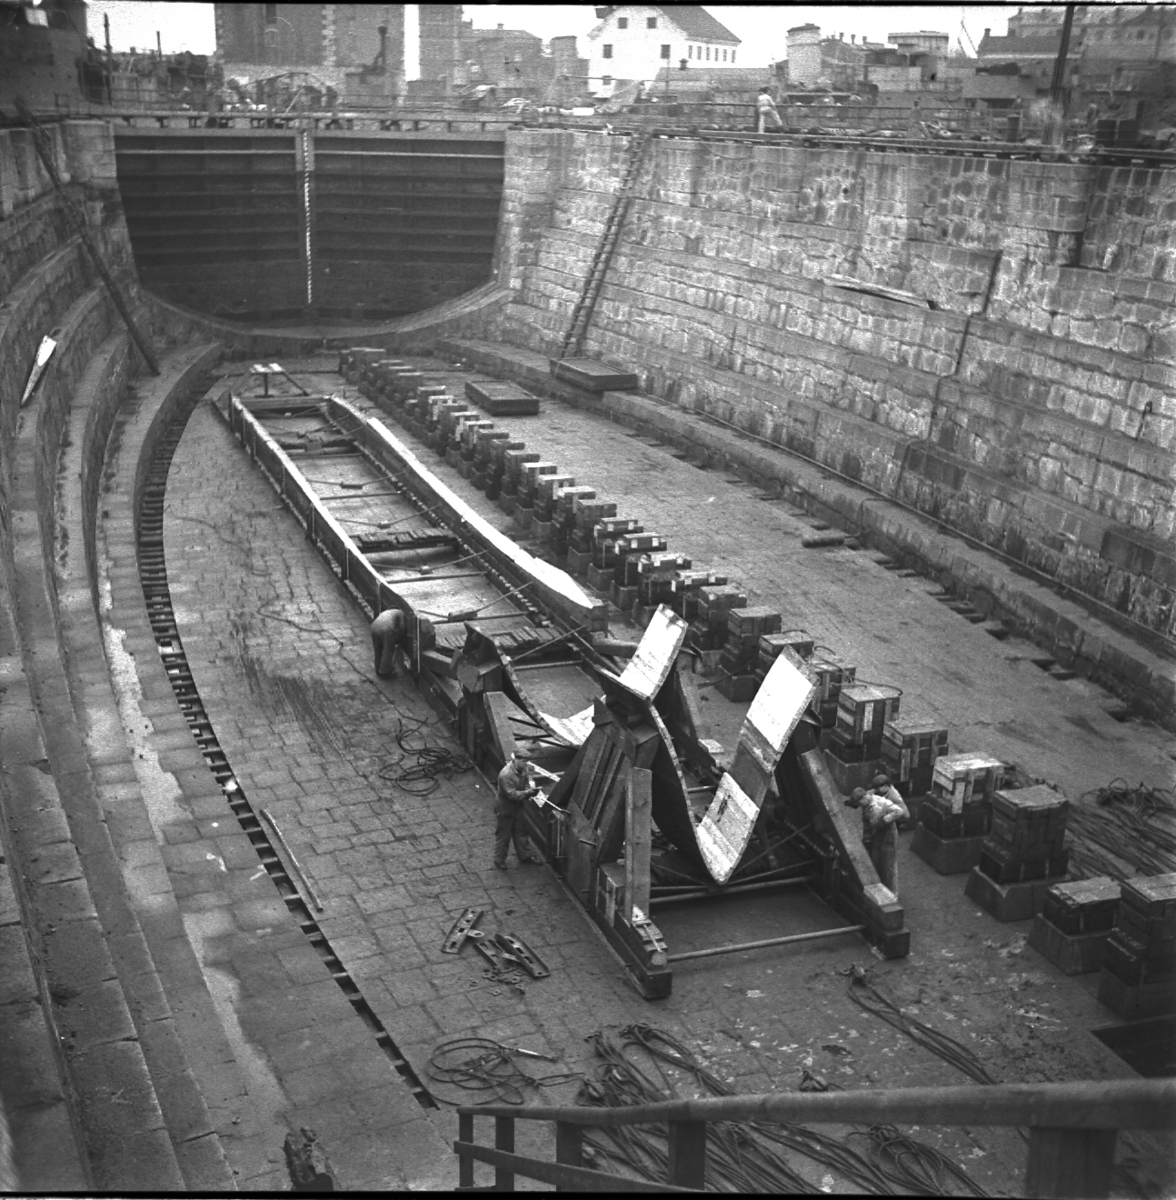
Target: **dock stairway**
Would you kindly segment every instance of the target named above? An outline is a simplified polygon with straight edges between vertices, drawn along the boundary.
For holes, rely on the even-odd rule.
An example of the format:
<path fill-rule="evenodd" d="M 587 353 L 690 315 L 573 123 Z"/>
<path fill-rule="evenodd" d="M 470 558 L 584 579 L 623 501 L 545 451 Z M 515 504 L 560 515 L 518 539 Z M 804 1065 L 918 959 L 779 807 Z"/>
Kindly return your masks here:
<path fill-rule="evenodd" d="M 630 206 L 647 148 L 651 139 L 647 132 L 641 131 L 632 136 L 628 151 L 628 161 L 600 240 L 595 251 L 581 294 L 574 307 L 571 321 L 561 347 L 559 359 L 579 356 L 614 252 Z"/>

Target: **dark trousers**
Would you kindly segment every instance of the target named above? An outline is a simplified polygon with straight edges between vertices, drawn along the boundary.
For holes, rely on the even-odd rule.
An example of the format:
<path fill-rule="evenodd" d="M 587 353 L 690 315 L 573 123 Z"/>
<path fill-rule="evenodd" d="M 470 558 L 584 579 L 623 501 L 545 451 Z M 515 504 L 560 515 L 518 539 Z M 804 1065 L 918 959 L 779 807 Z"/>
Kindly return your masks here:
<path fill-rule="evenodd" d="M 495 809 L 496 819 L 494 857 L 495 862 L 504 863 L 513 837 L 515 853 L 520 860 L 534 856 L 528 837 L 524 815 L 523 804 L 498 798 Z"/>
<path fill-rule="evenodd" d="M 885 825 L 875 832 L 868 846 L 869 854 L 878 875 L 880 882 L 897 896 L 898 892 L 897 873 L 897 856 L 898 836 L 897 825 L 892 823 Z"/>

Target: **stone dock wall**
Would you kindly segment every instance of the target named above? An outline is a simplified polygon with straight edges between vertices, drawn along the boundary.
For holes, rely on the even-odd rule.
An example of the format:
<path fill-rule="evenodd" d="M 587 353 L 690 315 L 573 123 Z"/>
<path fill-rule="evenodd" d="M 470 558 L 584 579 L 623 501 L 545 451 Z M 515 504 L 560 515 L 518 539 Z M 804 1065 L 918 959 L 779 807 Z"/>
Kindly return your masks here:
<path fill-rule="evenodd" d="M 637 371 L 646 390 L 679 406 L 719 418 L 883 492 L 1169 637 L 1176 633 L 1176 171 L 953 154 L 919 154 L 660 137 L 650 143 L 583 352 Z M 496 260 L 498 283 L 514 290 L 498 331 L 513 344 L 557 353 L 596 249 L 629 153 L 629 138 L 597 131 L 521 130 L 508 134 L 507 174 Z M 908 292 L 918 304 L 848 289 L 855 282 Z"/>

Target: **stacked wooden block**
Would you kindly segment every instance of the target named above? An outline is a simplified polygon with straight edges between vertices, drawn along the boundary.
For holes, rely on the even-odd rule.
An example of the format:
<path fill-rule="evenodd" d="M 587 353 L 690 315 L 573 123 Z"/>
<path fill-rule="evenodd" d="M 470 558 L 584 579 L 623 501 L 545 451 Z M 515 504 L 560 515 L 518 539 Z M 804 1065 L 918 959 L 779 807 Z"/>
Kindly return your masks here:
<path fill-rule="evenodd" d="M 762 682 L 777 657 L 786 649 L 802 662 L 808 662 L 812 657 L 814 650 L 814 639 L 801 629 L 763 634 L 759 640 L 755 671 L 758 680 Z"/>
<path fill-rule="evenodd" d="M 755 694 L 762 678 L 756 674 L 759 658 L 760 640 L 766 636 L 780 632 L 783 620 L 779 612 L 765 606 L 744 606 L 727 610 L 727 631 L 719 661 L 719 669 L 724 673 L 717 686 L 720 693 L 734 701 L 750 700 Z"/>
<path fill-rule="evenodd" d="M 593 559 L 596 526 L 603 520 L 616 517 L 618 504 L 598 496 L 587 498 L 572 498 L 571 528 L 569 533 L 567 561 L 569 573 L 583 578 L 594 564 Z"/>
<path fill-rule="evenodd" d="M 1176 873 L 1157 876 L 1139 876 L 1123 882 L 1115 926 L 1106 942 L 1098 995 L 1098 1000 L 1124 1019 L 1154 1016 L 1176 1011 Z"/>
<path fill-rule="evenodd" d="M 679 570 L 675 574 L 671 587 L 670 605 L 676 613 L 689 623 L 693 623 L 698 619 L 699 600 L 702 589 L 727 586 L 728 582 L 727 576 L 712 572 L 699 570 Z"/>
<path fill-rule="evenodd" d="M 1115 924 L 1120 902 L 1120 883 L 1108 877 L 1101 877 L 1055 884 L 1046 891 L 1041 913 L 1036 916 L 1028 940 L 1030 945 L 1066 974 L 1082 974 L 1098 970 L 1103 963 L 1105 946 Z"/>
<path fill-rule="evenodd" d="M 923 803 L 921 820 L 924 826 L 941 838 L 985 837 L 991 828 L 993 805 L 999 779 L 1004 767 L 1001 761 L 982 755 L 958 754 L 939 757 L 934 764 L 930 797 Z"/>
<path fill-rule="evenodd" d="M 1005 766 L 1002 762 L 987 756 L 969 754 L 938 755 L 931 770 L 931 788 L 918 805 L 918 824 L 911 850 L 942 875 L 967 873 L 976 867 L 991 827 L 994 796 Z M 946 733 L 942 744 L 946 749 Z"/>
<path fill-rule="evenodd" d="M 870 762 L 877 762 L 881 757 L 884 725 L 898 716 L 899 699 L 894 688 L 857 682 L 843 684 L 838 695 L 838 707 L 834 727 L 829 736 L 829 748 L 844 764 Z"/>
<path fill-rule="evenodd" d="M 1052 877 L 1064 877 L 1068 870 L 1068 854 L 1063 845 L 1069 806 L 1065 796 L 1044 785 L 1019 790 L 995 792 L 992 802 L 991 830 L 981 853 L 979 869 L 997 884 L 1030 882 Z"/>
<path fill-rule="evenodd" d="M 748 597 L 738 586 L 727 584 L 698 589 L 697 616 L 691 627 L 692 642 L 702 651 L 721 649 L 726 638 L 729 610 L 747 607 Z"/>
<path fill-rule="evenodd" d="M 842 687 L 854 683 L 856 675 L 856 667 L 846 665 L 836 656 L 828 652 L 818 654 L 814 653 L 807 665 L 815 680 L 816 690 L 810 707 L 824 730 L 831 730 L 835 727 L 840 695 Z"/>
<path fill-rule="evenodd" d="M 1062 794 L 1043 784 L 1019 790 L 998 790 L 993 795 L 990 833 L 982 845 L 978 863 L 972 870 L 965 890 L 967 895 L 1002 921 L 1025 920 L 1041 912 L 1048 887 L 1064 880 L 1068 867 L 1068 853 L 1063 846 L 1069 802 Z"/>
<path fill-rule="evenodd" d="M 892 782 L 899 792 L 908 799 L 924 796 L 932 791 L 934 770 L 937 761 L 948 753 L 948 731 L 935 722 L 900 717 L 884 724 L 882 743 L 882 763 Z"/>
<path fill-rule="evenodd" d="M 692 566 L 692 560 L 684 555 L 665 551 L 642 554 L 637 561 L 637 605 L 646 610 L 655 611 L 660 604 L 665 603 L 672 607 L 674 599 L 674 584 L 680 577 L 682 572 L 688 571 Z"/>

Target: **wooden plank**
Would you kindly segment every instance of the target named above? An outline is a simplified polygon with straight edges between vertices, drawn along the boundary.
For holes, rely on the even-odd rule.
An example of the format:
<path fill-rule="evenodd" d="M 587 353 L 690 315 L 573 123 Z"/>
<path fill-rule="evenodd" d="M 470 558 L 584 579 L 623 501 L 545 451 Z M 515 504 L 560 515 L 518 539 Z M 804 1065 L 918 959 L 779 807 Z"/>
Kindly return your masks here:
<path fill-rule="evenodd" d="M 558 1164 L 575 1169 L 583 1167 L 583 1131 L 581 1127 L 563 1122 L 556 1122 L 555 1128 L 556 1138 L 556 1159 Z M 557 1183 L 557 1191 L 579 1190 L 574 1181 L 567 1183 Z"/>
<path fill-rule="evenodd" d="M 512 713 L 520 711 L 504 693 L 496 691 L 483 692 L 483 702 L 490 727 L 490 731 L 495 750 L 505 764 L 518 747 L 509 719 Z"/>
<path fill-rule="evenodd" d="M 650 911 L 650 874 L 652 771 L 635 767 L 630 772 L 626 788 L 625 833 L 625 893 L 630 919 L 648 918 Z M 691 1181 L 675 1178 L 671 1175 L 672 1181 L 702 1187 L 701 1180 L 696 1184 Z M 671 1140 L 671 1163 L 673 1153 Z M 640 910 L 639 917 L 635 910 Z"/>
<path fill-rule="evenodd" d="M 674 1121 L 669 1123 L 668 1138 L 668 1174 L 670 1183 L 701 1190 L 705 1187 L 705 1168 L 707 1127 L 705 1122 Z"/>
<path fill-rule="evenodd" d="M 1176 1080 L 1135 1079 L 1090 1082 L 965 1085 L 825 1093 L 772 1093 L 698 1100 L 682 1100 L 612 1109 L 534 1105 L 522 1110 L 493 1105 L 458 1109 L 485 1115 L 515 1113 L 520 1119 L 557 1120 L 587 1125 L 616 1126 L 674 1120 L 763 1120 L 779 1122 L 893 1124 L 1021 1126 L 1075 1129 L 1170 1129 L 1176 1122 Z"/>
<path fill-rule="evenodd" d="M 495 1149 L 512 1155 L 515 1149 L 514 1126 L 514 1117 L 495 1117 Z M 499 1191 L 514 1191 L 515 1173 L 504 1164 L 495 1166 L 495 1185 Z"/>
<path fill-rule="evenodd" d="M 634 391 L 639 389 L 639 379 L 635 373 L 625 372 L 594 360 L 583 358 L 570 358 L 561 360 L 550 360 L 551 372 L 554 378 L 589 391 L 600 392 L 612 390 Z"/>
<path fill-rule="evenodd" d="M 518 1175 L 555 1185 L 557 1191 L 585 1191 L 609 1194 L 645 1193 L 696 1193 L 697 1189 L 618 1176 L 568 1164 L 553 1163 L 512 1154 L 477 1145 L 455 1141 L 453 1147 L 463 1163 L 468 1159 L 510 1167 Z M 559 1147 L 557 1136 L 557 1155 Z"/>
<path fill-rule="evenodd" d="M 1025 1190 L 1028 1197 L 1088 1199 L 1110 1196 L 1117 1131 L 1113 1129 L 1098 1130 L 1039 1127 L 1030 1130 Z"/>
<path fill-rule="evenodd" d="M 474 1183 L 474 1160 L 470 1157 L 462 1156 L 459 1151 L 459 1187 L 472 1187 Z M 459 1113 L 459 1136 L 460 1142 L 455 1144 L 455 1149 L 458 1144 L 473 1142 L 474 1133 L 474 1118 L 471 1113 Z"/>

